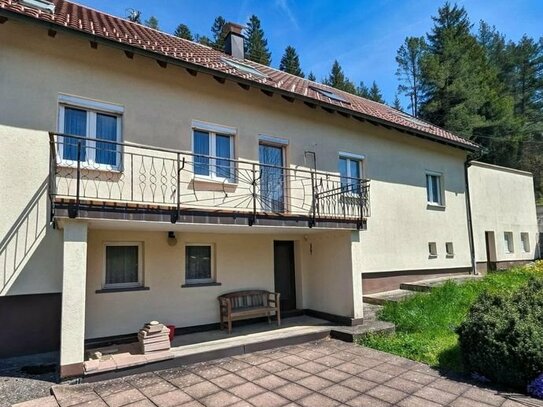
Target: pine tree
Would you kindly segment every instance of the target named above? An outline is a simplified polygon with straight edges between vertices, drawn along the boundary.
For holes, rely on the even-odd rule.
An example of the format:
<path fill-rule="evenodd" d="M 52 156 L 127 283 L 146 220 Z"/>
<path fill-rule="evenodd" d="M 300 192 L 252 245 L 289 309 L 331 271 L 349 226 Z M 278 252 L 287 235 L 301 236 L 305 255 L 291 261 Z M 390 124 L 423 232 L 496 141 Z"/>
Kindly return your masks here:
<path fill-rule="evenodd" d="M 156 30 L 159 30 L 159 24 L 158 20 L 155 16 L 148 17 L 150 18 L 146 20 L 144 24 L 148 27 L 152 28 Z"/>
<path fill-rule="evenodd" d="M 310 72 L 308 75 L 307 79 L 311 81 L 316 81 L 316 78 L 314 74 L 312 73 L 314 72 Z"/>
<path fill-rule="evenodd" d="M 396 94 L 393 102 L 392 107 L 397 110 L 403 112 L 403 108 L 401 104 L 401 102 L 398 96 L 398 94 Z"/>
<path fill-rule="evenodd" d="M 194 41 L 206 46 L 213 47 L 213 41 L 208 37 L 204 35 L 195 34 Z"/>
<path fill-rule="evenodd" d="M 246 36 L 247 40 L 245 42 L 246 49 L 245 50 L 245 57 L 248 59 L 261 64 L 269 66 L 271 62 L 271 53 L 268 48 L 263 29 L 261 27 L 261 23 L 259 19 L 256 15 L 252 15 L 249 20 L 246 31 Z"/>
<path fill-rule="evenodd" d="M 369 99 L 370 95 L 370 91 L 363 81 L 360 81 L 360 83 L 358 87 L 357 88 L 356 94 L 364 98 Z"/>
<path fill-rule="evenodd" d="M 380 89 L 375 81 L 373 81 L 372 86 L 369 91 L 369 95 L 368 99 L 372 100 L 379 103 L 385 103 L 382 93 Z"/>
<path fill-rule="evenodd" d="M 407 37 L 402 45 L 397 51 L 396 60 L 398 66 L 396 74 L 401 83 L 398 87 L 398 91 L 410 99 L 409 107 L 413 116 L 418 117 L 419 113 L 419 107 L 421 102 L 422 84 L 423 79 L 421 65 L 422 60 L 426 51 L 426 43 L 423 37 Z"/>
<path fill-rule="evenodd" d="M 179 24 L 174 33 L 175 36 L 181 38 L 188 40 L 193 41 L 194 39 L 190 30 L 188 26 L 184 24 Z"/>
<path fill-rule="evenodd" d="M 213 47 L 218 50 L 224 51 L 226 34 L 224 28 L 226 21 L 222 16 L 216 17 L 212 26 L 211 30 L 213 37 Z"/>
<path fill-rule="evenodd" d="M 303 78 L 305 75 L 301 69 L 300 64 L 299 57 L 294 47 L 289 45 L 286 48 L 283 56 L 280 62 L 279 69 L 286 72 Z"/>
<path fill-rule="evenodd" d="M 331 71 L 328 77 L 323 80 L 323 83 L 333 87 L 356 95 L 357 89 L 353 82 L 348 79 L 345 75 L 338 61 L 335 60 L 332 66 Z"/>

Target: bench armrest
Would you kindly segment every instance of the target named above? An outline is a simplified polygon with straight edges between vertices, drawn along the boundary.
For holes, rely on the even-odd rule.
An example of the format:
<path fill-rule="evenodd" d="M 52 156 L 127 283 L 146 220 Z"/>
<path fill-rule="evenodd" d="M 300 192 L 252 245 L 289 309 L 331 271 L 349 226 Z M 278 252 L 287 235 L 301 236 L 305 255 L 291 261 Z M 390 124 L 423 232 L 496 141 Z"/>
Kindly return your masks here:
<path fill-rule="evenodd" d="M 273 305 L 274 307 L 278 307 L 279 305 L 280 293 L 270 292 L 267 295 L 268 306 L 269 304 Z"/>
<path fill-rule="evenodd" d="M 232 308 L 232 303 L 230 298 L 226 297 L 219 297 L 218 299 L 220 303 L 221 307 L 226 307 L 229 314 L 231 312 Z"/>

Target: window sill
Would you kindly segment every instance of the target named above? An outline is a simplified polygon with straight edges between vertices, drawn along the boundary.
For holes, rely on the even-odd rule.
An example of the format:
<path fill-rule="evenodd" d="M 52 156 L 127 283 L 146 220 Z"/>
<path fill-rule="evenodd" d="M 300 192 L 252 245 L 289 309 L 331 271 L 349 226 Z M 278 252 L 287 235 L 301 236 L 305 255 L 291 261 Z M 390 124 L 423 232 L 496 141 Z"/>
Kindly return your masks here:
<path fill-rule="evenodd" d="M 211 184 L 218 184 L 223 185 L 223 184 L 228 186 L 237 187 L 239 183 L 223 178 L 217 178 L 207 177 L 202 175 L 200 176 L 197 175 L 192 178 L 192 182 L 206 184 L 206 183 Z"/>
<path fill-rule="evenodd" d="M 106 164 L 99 164 L 93 163 L 86 161 L 81 161 L 81 167 L 80 165 L 81 170 L 103 172 L 108 172 L 117 174 L 121 174 L 124 170 L 119 166 L 110 166 Z M 73 169 L 73 170 L 77 169 L 77 161 L 69 160 L 57 160 L 57 166 L 60 168 Z"/>
<path fill-rule="evenodd" d="M 94 292 L 98 294 L 105 293 L 116 293 L 121 292 L 142 291 L 149 291 L 150 289 L 149 287 L 141 286 L 137 287 L 128 287 L 120 288 L 122 287 L 116 288 L 105 288 L 98 290 Z"/>
<path fill-rule="evenodd" d="M 427 203 L 427 209 L 432 210 L 440 211 L 444 211 L 446 209 L 445 205 L 443 205 L 432 203 Z"/>
<path fill-rule="evenodd" d="M 435 259 L 439 256 L 437 255 L 429 255 L 428 258 L 431 259 Z"/>
<path fill-rule="evenodd" d="M 448 254 L 447 253 L 446 258 L 454 258 L 454 254 Z"/>
<path fill-rule="evenodd" d="M 219 282 L 206 282 L 204 283 L 192 283 L 184 284 L 180 287 L 185 288 L 201 287 L 216 286 L 220 286 L 223 284 Z"/>

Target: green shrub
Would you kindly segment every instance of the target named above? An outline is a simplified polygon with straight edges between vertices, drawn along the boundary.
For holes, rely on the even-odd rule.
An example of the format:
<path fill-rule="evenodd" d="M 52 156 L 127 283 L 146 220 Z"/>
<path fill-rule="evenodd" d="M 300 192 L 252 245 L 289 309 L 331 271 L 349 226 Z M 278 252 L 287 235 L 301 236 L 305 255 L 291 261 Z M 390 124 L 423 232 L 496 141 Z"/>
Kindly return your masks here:
<path fill-rule="evenodd" d="M 459 340 L 464 365 L 467 371 L 482 375 L 495 382 L 525 390 L 528 383 L 543 372 L 543 280 L 539 278 L 531 278 L 527 285 L 516 290 L 512 293 L 502 292 L 484 292 L 472 305 L 466 319 L 458 328 Z"/>

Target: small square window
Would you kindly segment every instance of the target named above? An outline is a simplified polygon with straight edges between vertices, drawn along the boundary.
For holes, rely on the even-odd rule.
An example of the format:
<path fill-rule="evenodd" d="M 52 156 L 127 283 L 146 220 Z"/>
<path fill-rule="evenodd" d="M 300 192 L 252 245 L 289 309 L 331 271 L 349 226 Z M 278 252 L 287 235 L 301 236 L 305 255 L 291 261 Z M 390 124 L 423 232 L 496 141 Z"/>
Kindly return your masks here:
<path fill-rule="evenodd" d="M 525 232 L 521 232 L 521 239 L 522 243 L 523 251 L 527 253 L 530 252 L 530 248 L 529 233 Z"/>
<path fill-rule="evenodd" d="M 191 284 L 208 283 L 214 281 L 213 276 L 213 263 L 212 261 L 213 249 L 212 245 L 187 245 L 185 248 L 185 284 Z"/>
<path fill-rule="evenodd" d="M 104 288 L 120 288 L 137 287 L 142 285 L 142 247 L 141 243 L 118 243 L 106 243 L 105 248 L 105 263 Z"/>
<path fill-rule="evenodd" d="M 446 253 L 447 257 L 454 257 L 454 250 L 453 243 L 451 242 L 446 242 L 445 247 L 446 245 Z"/>
<path fill-rule="evenodd" d="M 437 257 L 437 246 L 436 242 L 430 242 L 428 243 L 429 257 L 433 258 L 436 257 Z"/>
<path fill-rule="evenodd" d="M 514 249 L 513 234 L 512 232 L 504 232 L 504 245 L 505 253 L 509 254 L 514 253 Z"/>
<path fill-rule="evenodd" d="M 442 191 L 442 175 L 434 173 L 427 173 L 426 178 L 427 200 L 428 204 L 442 206 L 444 203 Z"/>

